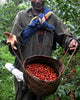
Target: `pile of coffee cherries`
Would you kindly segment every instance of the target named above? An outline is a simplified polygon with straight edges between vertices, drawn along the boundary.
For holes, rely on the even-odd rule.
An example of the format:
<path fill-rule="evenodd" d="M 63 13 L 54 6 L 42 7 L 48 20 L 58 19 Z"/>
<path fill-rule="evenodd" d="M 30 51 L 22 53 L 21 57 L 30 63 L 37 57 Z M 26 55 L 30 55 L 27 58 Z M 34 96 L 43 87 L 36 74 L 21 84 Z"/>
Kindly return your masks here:
<path fill-rule="evenodd" d="M 29 74 L 30 74 L 36 77 L 41 80 L 46 81 L 54 81 L 57 77 L 57 75 L 54 69 L 47 65 L 46 64 L 34 63 L 35 64 L 30 64 L 25 67 L 25 70 L 27 70 Z"/>

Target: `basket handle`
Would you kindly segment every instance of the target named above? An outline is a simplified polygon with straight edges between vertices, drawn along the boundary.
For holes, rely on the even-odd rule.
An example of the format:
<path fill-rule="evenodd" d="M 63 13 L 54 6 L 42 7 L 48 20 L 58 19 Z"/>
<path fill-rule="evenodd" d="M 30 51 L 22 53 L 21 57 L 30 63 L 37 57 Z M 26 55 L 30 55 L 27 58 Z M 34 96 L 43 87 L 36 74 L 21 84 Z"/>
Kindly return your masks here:
<path fill-rule="evenodd" d="M 18 43 L 17 43 L 20 55 L 20 58 L 18 56 L 14 50 L 12 46 L 11 47 L 14 53 L 22 67 L 23 68 L 24 68 L 23 65 L 23 59 L 20 47 Z M 76 50 L 76 48 L 75 48 L 67 63 L 65 68 L 61 74 L 65 74 L 64 73 L 66 70 L 74 54 Z M 64 59 L 69 50 L 69 47 L 66 52 L 61 61 L 62 63 Z M 20 59 L 21 58 L 21 61 Z"/>
<path fill-rule="evenodd" d="M 75 48 L 69 59 L 67 63 L 65 68 L 61 74 L 65 74 L 64 73 L 66 70 L 74 54 L 76 50 Z M 65 57 L 69 50 L 69 47 L 66 52 L 61 61 L 63 61 Z"/>
<path fill-rule="evenodd" d="M 23 58 L 20 47 L 18 43 L 17 44 L 19 50 L 20 58 L 18 56 L 12 46 L 11 47 L 14 54 L 17 58 L 22 67 L 22 70 L 24 68 L 23 65 Z M 20 59 L 21 57 L 21 61 Z"/>

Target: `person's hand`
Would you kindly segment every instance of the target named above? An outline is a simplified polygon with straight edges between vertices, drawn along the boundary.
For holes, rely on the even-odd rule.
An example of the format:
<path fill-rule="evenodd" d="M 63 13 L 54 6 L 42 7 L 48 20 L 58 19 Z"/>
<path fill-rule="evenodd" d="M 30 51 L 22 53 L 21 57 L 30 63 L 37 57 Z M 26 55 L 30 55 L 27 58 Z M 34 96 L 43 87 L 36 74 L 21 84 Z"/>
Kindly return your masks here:
<path fill-rule="evenodd" d="M 16 36 L 11 33 L 7 32 L 4 33 L 8 36 L 7 41 L 8 44 L 12 44 L 10 45 L 14 48 L 13 49 L 17 50 L 16 45 L 15 47 L 15 43 L 17 43 L 17 39 Z"/>
<path fill-rule="evenodd" d="M 69 45 L 70 50 L 74 50 L 77 49 L 78 45 L 79 45 L 77 41 L 78 40 L 73 39 L 69 44 Z"/>

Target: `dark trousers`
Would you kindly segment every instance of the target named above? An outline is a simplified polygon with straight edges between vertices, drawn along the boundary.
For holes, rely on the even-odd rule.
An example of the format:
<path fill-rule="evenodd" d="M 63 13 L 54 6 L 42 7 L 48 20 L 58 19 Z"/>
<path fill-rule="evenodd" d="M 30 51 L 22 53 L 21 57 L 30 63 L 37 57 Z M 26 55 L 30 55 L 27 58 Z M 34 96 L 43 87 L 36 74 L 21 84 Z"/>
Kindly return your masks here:
<path fill-rule="evenodd" d="M 18 82 L 16 78 L 14 78 L 15 92 L 16 93 L 15 96 L 15 100 L 45 100 L 45 97 L 40 97 L 36 95 L 29 91 L 27 87 L 22 81 Z"/>

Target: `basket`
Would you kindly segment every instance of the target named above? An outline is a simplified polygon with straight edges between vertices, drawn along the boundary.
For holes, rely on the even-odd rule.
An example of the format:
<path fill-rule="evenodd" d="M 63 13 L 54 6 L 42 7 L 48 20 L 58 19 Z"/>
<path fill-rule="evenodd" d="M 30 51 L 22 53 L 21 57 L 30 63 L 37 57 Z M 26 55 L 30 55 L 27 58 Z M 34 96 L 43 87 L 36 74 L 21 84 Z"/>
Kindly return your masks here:
<path fill-rule="evenodd" d="M 47 96 L 52 94 L 55 93 L 60 83 L 62 77 L 70 62 L 73 56 L 76 51 L 76 50 L 75 48 L 69 59 L 67 62 L 66 66 L 64 67 L 66 68 L 63 68 L 63 64 L 62 63 L 65 57 L 68 52 L 69 48 L 67 50 L 61 61 L 57 60 L 47 56 L 33 56 L 26 59 L 25 60 L 24 62 L 23 59 L 19 45 L 18 43 L 19 52 L 20 54 L 20 58 L 18 57 L 12 46 L 11 46 L 14 53 L 21 65 L 23 69 L 23 75 L 25 83 L 29 89 L 30 91 L 39 96 Z M 32 64 L 34 63 L 38 63 L 45 64 L 53 68 L 53 70 L 54 68 L 57 74 L 57 78 L 53 81 L 43 81 L 34 76 L 29 74 L 27 70 L 25 70 L 25 66 L 29 65 L 27 64 Z M 21 57 L 21 61 L 20 59 Z"/>
<path fill-rule="evenodd" d="M 24 77 L 25 82 L 28 87 L 30 91 L 39 96 L 44 96 L 52 94 L 56 91 L 58 86 L 59 86 L 62 75 L 61 74 L 63 70 L 63 66 L 61 62 L 58 60 L 56 60 L 46 56 L 32 56 L 34 57 L 30 57 L 24 61 L 23 75 Z M 41 80 L 34 76 L 30 74 L 29 74 L 27 70 L 25 70 L 25 66 L 29 64 L 33 64 L 34 63 L 38 63 L 45 64 L 53 68 L 54 70 L 55 68 L 55 73 L 56 71 L 58 78 L 57 76 L 56 80 L 52 81 L 45 81 Z"/>

